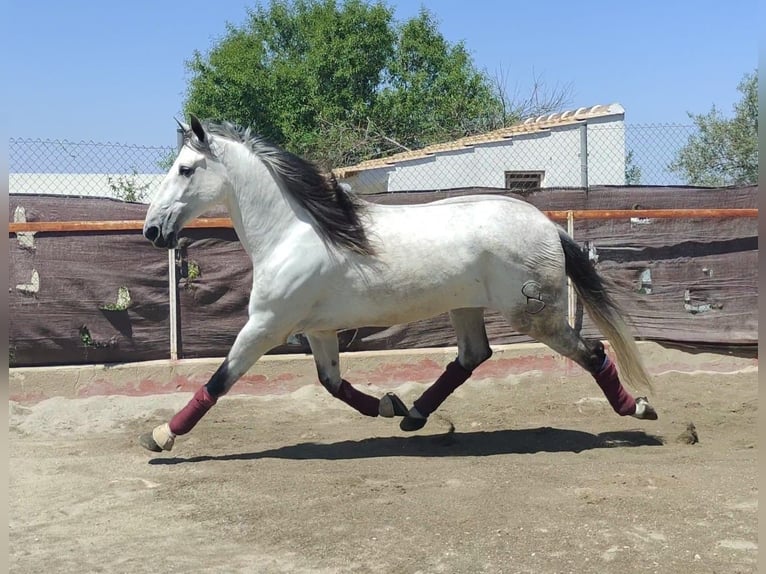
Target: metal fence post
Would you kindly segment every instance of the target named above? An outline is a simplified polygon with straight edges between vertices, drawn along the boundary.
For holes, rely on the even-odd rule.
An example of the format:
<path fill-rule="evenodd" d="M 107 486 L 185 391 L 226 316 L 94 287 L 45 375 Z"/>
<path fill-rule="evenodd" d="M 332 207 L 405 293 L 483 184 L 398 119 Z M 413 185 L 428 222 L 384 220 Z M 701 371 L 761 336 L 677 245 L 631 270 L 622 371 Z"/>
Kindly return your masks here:
<path fill-rule="evenodd" d="M 571 327 L 575 329 L 576 319 L 576 306 L 577 300 L 576 295 L 572 281 L 568 278 L 568 302 L 568 321 Z M 572 210 L 567 211 L 567 233 L 572 237 L 574 237 L 574 215 Z"/>
<path fill-rule="evenodd" d="M 588 170 L 589 166 L 588 157 L 588 127 L 587 122 L 583 122 L 580 126 L 579 130 L 580 132 L 580 155 L 581 177 L 581 187 L 587 191 L 589 187 L 589 179 Z"/>
<path fill-rule="evenodd" d="M 181 346 L 181 340 L 179 316 L 178 291 L 178 283 L 176 259 L 177 252 L 174 248 L 168 250 L 168 272 L 169 294 L 170 345 L 170 360 L 177 360 L 179 357 L 179 350 Z M 180 126 L 177 130 L 177 148 L 179 152 L 183 146 L 184 138 L 184 133 Z"/>

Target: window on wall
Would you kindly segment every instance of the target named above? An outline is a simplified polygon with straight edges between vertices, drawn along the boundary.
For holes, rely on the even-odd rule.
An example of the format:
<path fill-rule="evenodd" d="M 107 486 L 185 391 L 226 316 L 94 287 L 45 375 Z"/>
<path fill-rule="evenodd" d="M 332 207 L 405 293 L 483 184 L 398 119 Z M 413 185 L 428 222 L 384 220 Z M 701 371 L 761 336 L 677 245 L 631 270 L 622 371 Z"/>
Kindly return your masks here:
<path fill-rule="evenodd" d="M 544 175 L 544 171 L 505 171 L 505 188 L 511 191 L 522 194 L 533 192 L 541 188 Z"/>

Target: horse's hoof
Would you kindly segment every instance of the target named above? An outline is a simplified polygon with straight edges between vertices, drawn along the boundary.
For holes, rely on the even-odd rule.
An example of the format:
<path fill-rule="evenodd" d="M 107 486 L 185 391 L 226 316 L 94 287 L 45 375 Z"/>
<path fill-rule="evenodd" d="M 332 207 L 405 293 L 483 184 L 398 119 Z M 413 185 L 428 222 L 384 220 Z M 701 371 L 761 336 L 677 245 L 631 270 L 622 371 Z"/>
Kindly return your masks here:
<path fill-rule="evenodd" d="M 139 436 L 139 443 L 145 448 L 153 452 L 171 451 L 173 447 L 175 436 L 170 430 L 168 423 L 166 423 L 155 427 L 151 433 L 145 433 Z"/>
<path fill-rule="evenodd" d="M 632 416 L 638 419 L 647 420 L 658 420 L 658 415 L 654 408 L 649 404 L 646 397 L 638 397 L 636 400 L 636 412 Z"/>
<path fill-rule="evenodd" d="M 390 418 L 397 416 L 401 416 L 403 417 L 407 416 L 409 411 L 401 399 L 395 393 L 388 393 L 382 397 L 379 402 L 379 415 L 383 417 Z"/>
<path fill-rule="evenodd" d="M 139 444 L 143 447 L 153 452 L 162 452 L 162 448 L 157 444 L 152 435 L 152 433 L 144 433 L 139 436 Z"/>
<path fill-rule="evenodd" d="M 409 416 L 405 416 L 400 423 L 400 429 L 409 432 L 419 430 L 424 427 L 428 420 L 427 418 L 413 417 Z"/>

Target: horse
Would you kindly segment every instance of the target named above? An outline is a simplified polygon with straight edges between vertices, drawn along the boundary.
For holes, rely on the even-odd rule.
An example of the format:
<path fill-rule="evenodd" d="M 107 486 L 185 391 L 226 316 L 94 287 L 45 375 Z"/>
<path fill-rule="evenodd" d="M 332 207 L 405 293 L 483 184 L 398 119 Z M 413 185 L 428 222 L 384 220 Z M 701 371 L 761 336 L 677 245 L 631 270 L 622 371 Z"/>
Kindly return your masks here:
<path fill-rule="evenodd" d="M 261 356 L 299 332 L 308 339 L 319 381 L 332 395 L 365 416 L 399 417 L 401 431 L 423 429 L 430 415 L 492 355 L 483 319 L 486 308 L 499 312 L 517 332 L 526 334 L 577 363 L 592 375 L 616 414 L 655 421 L 658 415 L 645 396 L 635 398 L 622 386 L 616 366 L 600 340 L 586 341 L 566 322 L 568 276 L 591 319 L 610 343 L 625 379 L 650 393 L 652 385 L 622 312 L 586 254 L 566 232 L 531 204 L 509 197 L 474 195 L 406 206 L 368 203 L 309 161 L 268 142 L 253 131 L 228 122 L 203 121 L 192 115 L 189 126 L 180 122 L 184 143 L 147 210 L 142 234 L 157 248 L 175 248 L 183 226 L 218 203 L 226 207 L 240 242 L 252 261 L 253 275 L 247 319 L 222 363 L 211 377 L 169 421 L 140 436 L 139 443 L 155 453 L 172 450 L 176 437 L 187 433 Z M 457 340 L 457 356 L 409 408 L 394 392 L 376 398 L 357 389 L 341 376 L 337 331 L 357 327 L 385 327 L 431 317 L 448 312 Z"/>

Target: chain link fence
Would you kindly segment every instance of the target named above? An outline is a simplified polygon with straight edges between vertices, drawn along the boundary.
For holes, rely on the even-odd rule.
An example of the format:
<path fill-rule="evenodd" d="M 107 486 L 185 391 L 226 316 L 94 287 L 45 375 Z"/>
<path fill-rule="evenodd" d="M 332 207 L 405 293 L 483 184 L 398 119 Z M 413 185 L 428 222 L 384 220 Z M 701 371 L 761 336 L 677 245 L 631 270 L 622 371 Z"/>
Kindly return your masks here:
<path fill-rule="evenodd" d="M 679 152 L 697 132 L 696 126 L 692 125 L 667 124 L 663 125 L 652 124 L 640 125 L 626 125 L 625 138 L 626 160 L 626 185 L 685 185 L 689 183 L 679 174 L 670 170 L 670 165 L 676 158 Z"/>
<path fill-rule="evenodd" d="M 493 187 L 517 190 L 544 187 L 587 187 L 595 185 L 682 185 L 688 182 L 668 167 L 696 129 L 693 125 L 632 125 L 619 123 L 607 125 L 589 124 L 587 130 L 573 129 L 552 130 L 548 133 L 509 138 L 514 141 L 477 141 L 468 154 L 464 145 L 450 149 L 449 143 L 437 154 L 410 153 L 411 159 L 404 162 L 411 170 L 397 169 L 383 160 L 380 168 L 359 170 L 345 168 L 338 171 L 353 174 L 347 181 L 360 193 L 424 189 L 429 190 L 465 187 Z M 147 146 L 107 143 L 11 138 L 9 148 L 9 189 L 11 194 L 50 194 L 83 197 L 108 197 L 135 202 L 148 202 L 175 157 L 176 146 Z"/>
<path fill-rule="evenodd" d="M 108 197 L 135 202 L 147 202 L 161 181 L 175 157 L 176 146 L 146 146 L 110 143 L 11 138 L 9 144 L 9 190 L 11 194 L 41 194 L 68 195 L 80 197 Z"/>

